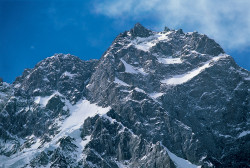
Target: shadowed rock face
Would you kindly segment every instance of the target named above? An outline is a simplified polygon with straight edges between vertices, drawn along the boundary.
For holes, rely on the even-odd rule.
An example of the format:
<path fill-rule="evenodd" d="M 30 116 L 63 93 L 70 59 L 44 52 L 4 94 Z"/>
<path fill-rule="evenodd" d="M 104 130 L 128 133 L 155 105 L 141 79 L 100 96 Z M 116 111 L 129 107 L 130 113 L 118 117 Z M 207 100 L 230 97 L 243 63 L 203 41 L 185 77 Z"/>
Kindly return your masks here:
<path fill-rule="evenodd" d="M 148 37 L 153 34 L 151 30 L 149 30 L 144 27 L 139 23 L 135 24 L 134 28 L 133 28 L 129 31 L 133 37 Z"/>
<path fill-rule="evenodd" d="M 15 167 L 143 167 L 172 167 L 246 167 L 250 164 L 249 141 L 249 106 L 250 73 L 237 65 L 231 56 L 225 54 L 222 48 L 213 40 L 204 35 L 197 33 L 184 33 L 181 29 L 176 31 L 167 28 L 162 32 L 154 32 L 145 28 L 137 23 L 132 30 L 119 34 L 110 47 L 99 60 L 84 61 L 72 55 L 57 54 L 40 62 L 32 69 L 26 69 L 20 77 L 11 85 L 0 81 L 0 166 Z"/>

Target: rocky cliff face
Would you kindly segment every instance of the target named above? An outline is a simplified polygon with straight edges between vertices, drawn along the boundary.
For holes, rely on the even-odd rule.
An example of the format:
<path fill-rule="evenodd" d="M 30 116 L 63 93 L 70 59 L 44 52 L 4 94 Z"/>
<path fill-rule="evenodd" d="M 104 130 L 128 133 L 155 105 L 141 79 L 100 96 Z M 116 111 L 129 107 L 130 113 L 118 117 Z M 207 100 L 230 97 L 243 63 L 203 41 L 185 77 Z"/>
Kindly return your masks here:
<path fill-rule="evenodd" d="M 83 61 L 72 55 L 57 54 L 40 62 L 32 69 L 26 69 L 22 76 L 18 77 L 12 85 L 0 81 L 0 167 L 146 167 L 182 167 L 248 167 L 250 163 L 249 142 L 249 115 L 250 107 L 249 103 L 250 73 L 236 64 L 231 56 L 227 55 L 215 41 L 197 32 L 185 33 L 181 30 L 171 30 L 167 28 L 162 32 L 154 32 L 145 28 L 137 23 L 134 28 L 118 35 L 110 47 L 99 60 Z"/>

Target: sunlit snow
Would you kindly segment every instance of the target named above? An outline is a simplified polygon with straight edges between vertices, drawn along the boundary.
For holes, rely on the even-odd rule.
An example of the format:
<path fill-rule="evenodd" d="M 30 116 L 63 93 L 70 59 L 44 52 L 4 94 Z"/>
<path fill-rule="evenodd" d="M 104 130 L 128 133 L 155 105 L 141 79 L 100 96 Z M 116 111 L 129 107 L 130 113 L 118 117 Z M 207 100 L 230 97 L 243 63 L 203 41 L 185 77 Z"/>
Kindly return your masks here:
<path fill-rule="evenodd" d="M 156 99 L 164 94 L 165 93 L 158 92 L 160 93 L 155 92 L 154 93 L 150 93 L 149 96 L 154 99 Z"/>
<path fill-rule="evenodd" d="M 134 68 L 134 67 L 126 62 L 122 59 L 120 59 L 124 65 L 125 67 L 125 72 L 130 73 L 138 74 L 136 73 L 138 73 Z"/>
<path fill-rule="evenodd" d="M 139 37 L 138 37 L 134 40 L 132 41 L 132 45 L 133 45 L 138 49 L 142 50 L 146 52 L 148 51 L 154 46 L 158 43 L 162 41 L 165 41 L 166 42 L 170 40 L 171 39 L 167 36 L 172 32 L 166 32 L 164 33 L 158 33 L 151 36 L 145 38 Z"/>
<path fill-rule="evenodd" d="M 195 165 L 190 162 L 189 161 L 177 156 L 173 153 L 169 151 L 166 147 L 162 145 L 167 152 L 169 156 L 176 166 L 178 168 L 198 168 L 202 167 L 200 166 Z"/>
<path fill-rule="evenodd" d="M 136 68 L 133 66 L 129 64 L 125 61 L 122 59 L 120 59 L 124 65 L 125 67 L 125 72 L 135 74 L 141 73 L 142 75 L 146 75 L 149 74 L 145 72 L 143 68 Z"/>
<path fill-rule="evenodd" d="M 139 92 L 145 93 L 145 94 L 147 93 L 143 90 L 137 87 L 135 87 L 135 90 Z"/>
<path fill-rule="evenodd" d="M 66 136 L 70 136 L 75 139 L 75 141 L 78 147 L 77 154 L 79 157 L 81 154 L 81 152 L 86 144 L 90 141 L 90 136 L 86 136 L 86 140 L 82 140 L 80 136 L 81 130 L 80 132 L 80 128 L 84 122 L 86 118 L 91 117 L 97 114 L 98 114 L 102 115 L 106 113 L 110 110 L 110 106 L 105 108 L 95 105 L 97 104 L 92 104 L 87 100 L 81 100 L 77 103 L 75 105 L 71 105 L 67 99 L 65 102 L 67 107 L 70 111 L 70 116 L 63 121 L 64 122 L 59 123 L 60 129 L 58 134 L 54 137 L 52 141 L 44 144 L 42 148 L 38 148 L 41 144 L 40 139 L 36 139 L 36 143 L 34 144 L 29 148 L 23 149 L 22 153 L 18 153 L 10 157 L 0 156 L 0 168 L 1 166 L 12 167 L 19 167 L 26 164 L 29 160 L 42 151 L 49 149 L 51 150 L 55 149 L 58 145 L 57 143 L 59 139 Z M 44 97 L 42 102 L 47 102 L 49 99 L 49 97 L 53 97 L 54 93 L 53 95 L 49 96 L 45 99 Z M 39 100 L 40 104 L 41 102 L 41 97 Z M 4 165 L 2 164 L 4 159 Z M 79 159 L 81 158 L 76 158 Z"/>
<path fill-rule="evenodd" d="M 219 59 L 227 57 L 228 56 L 224 54 L 220 54 L 219 56 L 213 58 L 209 61 L 208 61 L 203 65 L 202 66 L 192 70 L 184 74 L 178 75 L 173 76 L 172 78 L 161 80 L 161 83 L 169 85 L 177 85 L 182 84 L 190 80 L 199 74 L 205 69 L 210 67 L 214 64 L 210 64 L 217 61 L 219 60 Z"/>
<path fill-rule="evenodd" d="M 126 86 L 130 86 L 128 84 L 122 81 L 116 77 L 115 78 L 114 82 L 120 85 Z"/>
<path fill-rule="evenodd" d="M 178 64 L 182 63 L 182 62 L 181 58 L 174 58 L 171 57 L 167 58 L 157 58 L 158 60 L 158 62 L 165 64 Z"/>
<path fill-rule="evenodd" d="M 249 134 L 250 134 L 250 131 L 244 131 L 240 133 L 238 137 L 239 138 L 240 138 Z"/>
<path fill-rule="evenodd" d="M 87 100 L 82 100 L 77 103 L 77 104 L 73 106 L 70 104 L 68 104 L 69 109 L 71 113 L 71 115 L 66 119 L 62 125 L 61 130 L 61 132 L 65 132 L 66 131 L 68 132 L 72 130 L 79 129 L 82 124 L 83 124 L 85 119 L 89 117 L 93 116 L 97 114 L 104 114 L 109 111 L 110 108 L 103 108 L 91 103 Z"/>
<path fill-rule="evenodd" d="M 45 107 L 50 99 L 56 95 L 62 96 L 61 95 L 60 93 L 56 91 L 57 92 L 55 92 L 50 96 L 40 97 L 42 96 L 36 96 L 34 102 L 41 105 L 43 107 Z"/>
<path fill-rule="evenodd" d="M 62 77 L 68 76 L 66 77 L 72 78 L 76 75 L 74 74 L 69 73 L 71 72 L 65 71 L 62 75 Z"/>

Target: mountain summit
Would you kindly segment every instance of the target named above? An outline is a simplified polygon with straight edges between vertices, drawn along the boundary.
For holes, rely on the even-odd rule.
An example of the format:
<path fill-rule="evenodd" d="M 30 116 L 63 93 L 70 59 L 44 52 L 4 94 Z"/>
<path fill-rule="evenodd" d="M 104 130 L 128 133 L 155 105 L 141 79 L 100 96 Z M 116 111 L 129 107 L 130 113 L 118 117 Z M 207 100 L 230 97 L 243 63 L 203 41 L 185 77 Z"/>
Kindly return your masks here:
<path fill-rule="evenodd" d="M 226 54 L 219 44 L 205 35 L 195 32 L 185 33 L 181 30 L 171 30 L 167 28 L 161 32 L 155 32 L 147 29 L 138 23 L 131 30 L 121 33 L 99 60 L 84 61 L 69 54 L 58 54 L 41 61 L 32 69 L 26 69 L 21 76 L 17 77 L 13 84 L 0 82 L 0 167 L 98 167 L 116 168 L 123 167 L 189 168 L 200 167 L 248 167 L 250 163 L 249 142 L 250 135 L 249 118 L 250 104 L 249 106 L 250 73 L 236 64 L 232 57 Z"/>
<path fill-rule="evenodd" d="M 137 37 L 147 37 L 151 35 L 152 35 L 152 31 L 147 29 L 144 27 L 139 23 L 135 24 L 134 28 L 131 29 L 130 32 L 132 36 Z"/>

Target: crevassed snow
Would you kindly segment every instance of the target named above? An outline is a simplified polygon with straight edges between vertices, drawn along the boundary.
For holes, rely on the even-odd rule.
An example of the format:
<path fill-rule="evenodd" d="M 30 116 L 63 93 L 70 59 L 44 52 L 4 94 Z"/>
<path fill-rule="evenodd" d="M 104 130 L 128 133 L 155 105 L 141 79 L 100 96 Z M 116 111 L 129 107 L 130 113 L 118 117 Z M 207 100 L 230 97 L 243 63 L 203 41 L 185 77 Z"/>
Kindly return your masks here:
<path fill-rule="evenodd" d="M 114 82 L 120 85 L 127 86 L 131 86 L 126 83 L 122 81 L 116 77 L 115 78 Z"/>
<path fill-rule="evenodd" d="M 132 43 L 132 45 L 133 45 L 138 49 L 142 50 L 146 52 L 150 50 L 149 49 L 156 45 L 158 42 L 163 41 L 168 41 L 170 40 L 168 36 L 171 32 L 167 32 L 165 33 L 158 33 L 148 37 L 144 38 L 138 37 L 130 43 Z"/>
<path fill-rule="evenodd" d="M 45 107 L 50 99 L 56 95 L 62 96 L 61 95 L 57 90 L 56 92 L 55 92 L 50 96 L 40 97 L 42 96 L 36 96 L 34 102 L 41 105 L 43 107 Z"/>
<path fill-rule="evenodd" d="M 240 133 L 238 137 L 239 138 L 240 138 L 249 134 L 250 134 L 250 131 L 244 131 Z"/>
<path fill-rule="evenodd" d="M 125 67 L 125 72 L 130 73 L 138 74 L 136 73 L 138 73 L 134 68 L 133 66 L 127 63 L 122 59 L 120 59 L 123 63 Z"/>
<path fill-rule="evenodd" d="M 161 83 L 169 85 L 176 85 L 185 83 L 193 78 L 199 74 L 205 69 L 211 67 L 212 65 L 211 63 L 218 61 L 219 59 L 227 57 L 229 55 L 221 54 L 218 56 L 213 58 L 209 61 L 208 61 L 203 65 L 202 66 L 192 70 L 184 74 L 180 75 L 176 75 L 171 78 L 167 79 L 161 80 Z"/>
<path fill-rule="evenodd" d="M 165 64 L 178 64 L 182 63 L 182 62 L 181 58 L 174 58 L 171 57 L 167 58 L 157 58 L 158 60 L 158 62 Z"/>
<path fill-rule="evenodd" d="M 166 147 L 162 145 L 167 152 L 169 156 L 176 166 L 178 168 L 199 168 L 202 166 L 198 166 L 193 164 L 187 160 L 184 159 L 177 156 L 173 153 L 169 151 Z"/>

